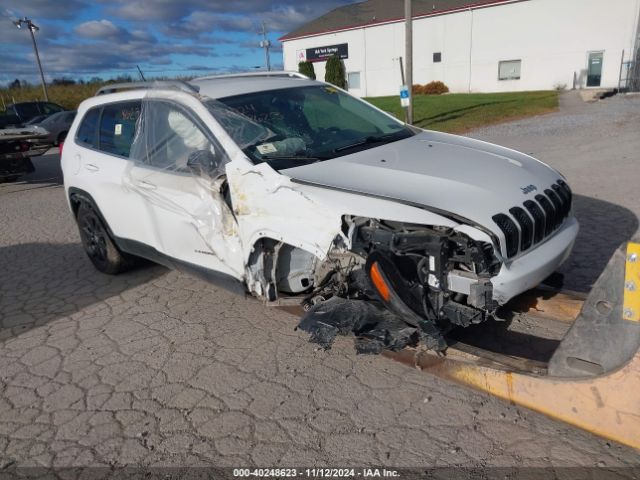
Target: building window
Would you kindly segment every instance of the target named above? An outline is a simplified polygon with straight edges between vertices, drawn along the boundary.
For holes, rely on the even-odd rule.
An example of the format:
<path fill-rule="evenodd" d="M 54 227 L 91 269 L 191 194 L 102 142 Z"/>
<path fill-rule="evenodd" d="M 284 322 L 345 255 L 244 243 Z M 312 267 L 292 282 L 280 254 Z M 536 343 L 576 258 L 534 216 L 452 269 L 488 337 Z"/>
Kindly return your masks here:
<path fill-rule="evenodd" d="M 440 52 L 434 52 L 433 55 L 433 62 L 436 63 L 440 63 L 442 60 L 442 53 Z"/>
<path fill-rule="evenodd" d="M 360 83 L 360 72 L 349 72 L 347 81 L 348 87 L 349 90 L 354 89 L 359 89 L 361 88 Z"/>
<path fill-rule="evenodd" d="M 499 80 L 519 80 L 521 76 L 521 60 L 512 60 L 508 61 L 499 61 Z"/>

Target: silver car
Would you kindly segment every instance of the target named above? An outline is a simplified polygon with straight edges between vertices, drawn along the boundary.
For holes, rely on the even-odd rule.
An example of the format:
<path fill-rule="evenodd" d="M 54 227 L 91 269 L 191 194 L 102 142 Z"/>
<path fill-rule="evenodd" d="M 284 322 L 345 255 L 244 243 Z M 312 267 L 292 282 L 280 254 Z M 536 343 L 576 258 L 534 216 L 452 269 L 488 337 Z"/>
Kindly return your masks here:
<path fill-rule="evenodd" d="M 63 111 L 50 115 L 34 125 L 30 123 L 30 130 L 40 134 L 43 136 L 36 142 L 39 144 L 52 144 L 57 146 L 64 141 L 76 115 L 76 111 Z"/>

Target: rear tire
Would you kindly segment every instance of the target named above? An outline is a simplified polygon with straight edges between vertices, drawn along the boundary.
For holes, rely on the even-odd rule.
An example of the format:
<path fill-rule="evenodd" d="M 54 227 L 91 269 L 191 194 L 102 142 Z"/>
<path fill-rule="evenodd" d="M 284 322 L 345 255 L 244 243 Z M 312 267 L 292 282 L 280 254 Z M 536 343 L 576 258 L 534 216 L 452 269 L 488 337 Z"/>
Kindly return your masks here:
<path fill-rule="evenodd" d="M 133 261 L 127 256 L 120 252 L 109 235 L 106 227 L 94 209 L 86 203 L 82 203 L 79 208 L 76 218 L 83 247 L 87 255 L 97 270 L 103 273 L 114 275 L 125 271 L 133 266 Z"/>

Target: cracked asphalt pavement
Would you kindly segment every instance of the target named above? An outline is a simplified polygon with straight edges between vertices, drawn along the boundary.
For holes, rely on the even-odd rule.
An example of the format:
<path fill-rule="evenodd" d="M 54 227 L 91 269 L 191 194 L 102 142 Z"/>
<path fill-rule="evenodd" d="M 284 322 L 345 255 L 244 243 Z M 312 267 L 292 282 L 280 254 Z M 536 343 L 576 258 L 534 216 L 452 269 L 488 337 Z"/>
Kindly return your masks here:
<path fill-rule="evenodd" d="M 35 159 L 36 172 L 12 184 L 0 184 L 0 469 L 9 466 L 234 466 L 389 466 L 402 467 L 464 466 L 479 467 L 566 466 L 639 467 L 640 453 L 487 395 L 458 386 L 378 356 L 356 356 L 350 339 L 339 338 L 330 351 L 317 350 L 304 333 L 294 331 L 296 317 L 161 267 L 149 265 L 113 278 L 96 272 L 81 249 L 78 233 L 65 201 L 56 153 Z M 638 231 L 640 162 L 640 97 L 618 98 L 586 105 L 565 93 L 560 112 L 472 132 L 474 136 L 530 152 L 564 172 L 576 194 L 575 208 L 583 227 L 574 254 L 563 269 L 568 287 L 587 291 L 617 246 Z"/>

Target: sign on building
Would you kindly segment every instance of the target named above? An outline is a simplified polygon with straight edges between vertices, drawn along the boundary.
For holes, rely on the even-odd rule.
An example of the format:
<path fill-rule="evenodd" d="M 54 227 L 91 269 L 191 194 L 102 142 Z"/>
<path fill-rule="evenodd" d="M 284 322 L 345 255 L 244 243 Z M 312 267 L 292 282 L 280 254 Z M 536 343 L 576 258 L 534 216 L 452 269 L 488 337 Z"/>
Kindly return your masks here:
<path fill-rule="evenodd" d="M 348 43 L 328 46 L 310 48 L 303 50 L 297 50 L 297 62 L 306 61 L 315 62 L 326 61 L 330 57 L 334 55 L 338 55 L 340 59 L 348 59 Z"/>

